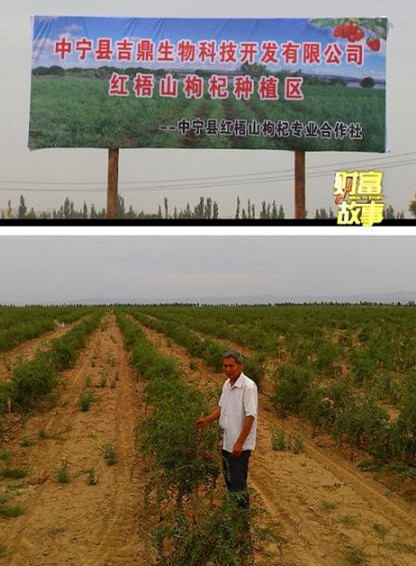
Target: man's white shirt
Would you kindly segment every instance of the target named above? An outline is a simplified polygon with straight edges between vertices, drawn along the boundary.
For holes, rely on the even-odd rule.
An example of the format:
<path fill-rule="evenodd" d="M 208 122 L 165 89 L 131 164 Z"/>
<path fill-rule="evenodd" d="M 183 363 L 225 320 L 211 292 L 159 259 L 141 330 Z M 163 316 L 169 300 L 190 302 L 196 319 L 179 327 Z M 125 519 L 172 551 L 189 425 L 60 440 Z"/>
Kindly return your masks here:
<path fill-rule="evenodd" d="M 255 448 L 256 440 L 258 401 L 257 387 L 254 381 L 252 380 L 242 372 L 232 387 L 229 379 L 226 380 L 223 386 L 222 393 L 219 402 L 221 409 L 221 413 L 219 421 L 220 426 L 223 430 L 223 449 L 232 454 L 234 445 L 241 433 L 246 416 L 253 416 L 254 420 L 250 431 L 243 445 L 243 450 L 252 450 Z"/>

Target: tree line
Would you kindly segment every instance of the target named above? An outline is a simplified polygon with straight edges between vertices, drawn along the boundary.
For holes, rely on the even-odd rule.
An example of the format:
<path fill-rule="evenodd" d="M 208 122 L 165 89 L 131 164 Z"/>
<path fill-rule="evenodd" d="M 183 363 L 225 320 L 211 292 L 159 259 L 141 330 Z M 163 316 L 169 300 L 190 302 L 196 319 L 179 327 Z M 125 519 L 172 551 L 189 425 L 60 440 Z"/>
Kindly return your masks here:
<path fill-rule="evenodd" d="M 184 208 L 170 207 L 167 197 L 163 198 L 163 204 L 159 204 L 157 211 L 149 213 L 135 210 L 132 205 L 127 206 L 123 197 L 119 195 L 117 200 L 116 213 L 116 219 L 155 219 L 178 220 L 187 219 L 212 220 L 221 219 L 218 202 L 209 197 L 201 196 L 196 205 L 191 206 L 189 202 Z M 13 210 L 11 200 L 8 201 L 7 209 L 1 213 L 1 219 L 37 219 L 42 220 L 79 219 L 104 219 L 107 215 L 105 208 L 98 209 L 93 203 L 89 207 L 85 201 L 81 207 L 77 208 L 72 200 L 66 197 L 63 205 L 50 211 L 37 211 L 32 207 L 28 208 L 25 197 L 21 194 L 17 210 Z M 259 219 L 284 220 L 286 216 L 283 206 L 277 204 L 275 200 L 271 202 L 262 201 L 259 210 L 249 198 L 245 206 L 238 195 L 235 212 L 232 217 L 236 219 L 249 220 Z M 404 219 L 404 211 L 395 211 L 391 204 L 385 207 L 384 215 L 385 219 Z M 331 208 L 327 209 L 323 207 L 315 210 L 314 219 L 331 219 L 335 217 L 335 213 Z M 416 200 L 410 202 L 409 209 L 410 213 L 416 218 Z"/>

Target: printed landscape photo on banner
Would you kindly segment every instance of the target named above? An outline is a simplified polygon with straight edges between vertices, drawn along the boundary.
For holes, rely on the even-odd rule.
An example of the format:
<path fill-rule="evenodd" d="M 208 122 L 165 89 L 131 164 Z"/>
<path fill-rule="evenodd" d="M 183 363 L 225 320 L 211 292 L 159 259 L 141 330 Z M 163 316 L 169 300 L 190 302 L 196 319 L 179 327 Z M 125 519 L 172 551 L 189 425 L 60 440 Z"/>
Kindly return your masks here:
<path fill-rule="evenodd" d="M 56 147 L 145 147 L 231 149 L 280 149 L 314 151 L 353 151 L 386 152 L 386 46 L 388 23 L 387 18 L 313 19 L 298 18 L 276 19 L 227 19 L 131 18 L 52 16 L 34 16 L 33 22 L 32 84 L 29 147 L 33 149 Z"/>

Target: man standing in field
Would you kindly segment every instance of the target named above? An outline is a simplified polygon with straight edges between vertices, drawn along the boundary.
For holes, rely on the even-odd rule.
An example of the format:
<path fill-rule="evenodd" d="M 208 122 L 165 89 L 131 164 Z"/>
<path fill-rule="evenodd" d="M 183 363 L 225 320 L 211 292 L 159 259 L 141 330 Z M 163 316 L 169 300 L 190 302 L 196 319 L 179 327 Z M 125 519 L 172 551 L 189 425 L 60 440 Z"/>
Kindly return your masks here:
<path fill-rule="evenodd" d="M 201 429 L 219 419 L 219 424 L 223 431 L 222 455 L 225 479 L 228 490 L 232 492 L 242 492 L 238 502 L 240 506 L 247 509 L 249 505 L 249 499 L 246 491 L 247 485 L 248 464 L 251 452 L 255 447 L 256 438 L 258 403 L 257 385 L 243 373 L 243 355 L 233 350 L 229 350 L 222 356 L 224 372 L 228 377 L 223 386 L 218 408 L 208 416 L 197 421 L 197 427 Z"/>

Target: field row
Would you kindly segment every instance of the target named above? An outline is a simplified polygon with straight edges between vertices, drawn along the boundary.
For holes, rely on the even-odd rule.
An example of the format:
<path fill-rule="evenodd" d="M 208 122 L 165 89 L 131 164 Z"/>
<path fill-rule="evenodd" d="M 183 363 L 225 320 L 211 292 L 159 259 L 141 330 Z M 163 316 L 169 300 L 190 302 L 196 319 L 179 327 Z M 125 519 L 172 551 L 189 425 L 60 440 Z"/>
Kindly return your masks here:
<path fill-rule="evenodd" d="M 10 307 L 0 306 L 0 352 L 6 352 L 25 341 L 38 336 L 62 324 L 74 322 L 92 311 L 90 307 Z"/>
<path fill-rule="evenodd" d="M 68 368 L 73 366 L 88 337 L 97 327 L 103 313 L 102 309 L 96 311 L 65 334 L 61 338 L 55 339 L 48 350 L 39 350 L 30 361 L 22 361 L 13 368 L 10 380 L 0 382 L 0 427 L 2 427 L 4 416 L 12 411 L 27 411 L 36 407 L 40 400 L 50 393 L 57 384 L 59 373 Z"/>
<path fill-rule="evenodd" d="M 358 339 L 356 347 L 329 342 L 328 334 L 339 335 L 341 328 L 327 329 L 331 322 L 327 317 L 320 320 L 326 325 L 318 326 L 319 318 L 291 318 L 286 329 L 272 332 L 271 324 L 282 325 L 282 320 L 258 319 L 254 330 L 258 332 L 257 340 L 264 338 L 260 355 L 253 346 L 245 363 L 245 371 L 262 387 L 266 372 L 272 385 L 271 392 L 276 409 L 282 416 L 289 412 L 297 414 L 311 422 L 316 429 L 330 431 L 336 439 L 357 448 L 364 448 L 373 458 L 362 465 L 397 472 L 404 477 L 414 477 L 416 465 L 416 430 L 413 425 L 416 402 L 416 388 L 413 370 L 407 367 L 414 362 L 415 351 L 409 352 L 408 345 L 412 345 L 415 339 L 411 332 L 412 322 L 409 318 L 409 311 L 375 311 L 373 320 L 364 319 L 365 310 L 352 313 L 353 317 L 342 324 L 350 324 L 349 332 Z M 247 323 L 234 325 L 232 320 L 209 320 L 209 313 L 201 318 L 201 308 L 180 309 L 166 308 L 136 308 L 131 309 L 132 314 L 142 323 L 171 337 L 188 350 L 191 356 L 201 357 L 210 366 L 219 371 L 222 352 L 227 348 L 226 336 L 248 349 L 244 330 Z M 380 325 L 383 316 L 390 343 L 396 346 L 396 359 L 401 359 L 408 370 L 404 375 L 397 372 L 387 373 L 381 351 L 376 358 L 374 333 L 381 337 L 383 329 Z M 313 349 L 309 356 L 299 356 L 296 349 L 289 349 L 296 339 L 304 342 L 308 335 Z M 293 314 L 282 308 L 274 309 L 276 318 Z M 220 337 L 220 341 L 201 335 L 201 331 Z M 228 309 L 212 309 L 212 313 L 220 316 Z M 300 314 L 314 314 L 299 307 Z M 238 321 L 238 309 L 234 309 L 234 321 Z M 253 312 L 243 309 L 242 317 Z M 367 359 L 372 363 L 368 368 Z M 404 345 L 401 351 L 398 344 Z"/>
<path fill-rule="evenodd" d="M 193 353 L 186 349 L 186 326 L 171 323 L 158 333 L 155 324 L 167 324 L 133 309 L 115 309 L 119 327 L 112 313 L 96 313 L 96 322 L 83 343 L 73 338 L 52 351 L 68 352 L 75 341 L 79 346 L 64 372 L 59 368 L 59 386 L 53 390 L 54 405 L 44 404 L 23 425 L 23 431 L 1 451 L 0 500 L 0 546 L 4 539 L 13 566 L 73 563 L 87 563 L 93 566 L 124 566 L 147 563 L 175 566 L 243 566 L 242 554 L 260 566 L 345 566 L 355 564 L 411 566 L 416 550 L 412 543 L 416 529 L 409 507 L 391 495 L 386 496 L 377 486 L 329 448 L 324 449 L 291 417 L 279 419 L 268 396 L 260 395 L 258 443 L 250 465 L 249 484 L 253 489 L 253 539 L 240 537 L 245 519 L 225 495 L 217 445 L 218 429 L 208 429 L 196 434 L 195 421 L 215 408 L 224 376 L 218 372 L 225 344 L 187 329 L 193 345 Z M 6 474 L 24 469 L 26 474 L 19 482 Z M 1 512 L 17 512 L 21 504 L 22 515 L 6 518 Z M 265 385 L 269 379 L 267 364 L 263 364 Z M 167 329 L 178 329 L 178 341 Z M 24 409 L 13 402 L 12 411 Z M 10 463 L 2 457 L 10 451 Z"/>
<path fill-rule="evenodd" d="M 385 526 L 386 512 L 396 526 L 402 524 L 402 533 L 410 533 L 416 526 L 412 518 L 413 512 L 396 499 L 394 504 L 383 492 L 378 485 L 344 458 L 349 453 L 341 450 L 325 435 L 317 436 L 296 418 L 290 417 L 282 420 L 276 416 L 273 405 L 266 395 L 260 395 L 258 443 L 249 472 L 249 483 L 260 497 L 259 506 L 270 514 L 277 527 L 276 534 L 281 537 L 281 554 L 273 563 L 317 566 L 321 564 L 342 566 L 350 563 L 387 564 L 403 565 L 414 560 L 413 553 L 416 549 L 408 547 L 409 556 L 392 552 L 391 539 L 387 543 L 389 551 L 384 543 L 377 542 L 379 525 Z M 192 356 L 171 337 L 149 328 L 144 330 L 147 338 L 165 355 L 176 360 L 187 379 L 201 389 L 213 393 L 213 402 L 218 399 L 224 376 L 215 372 L 199 360 Z M 397 544 L 396 549 L 404 550 L 403 544 Z"/>

